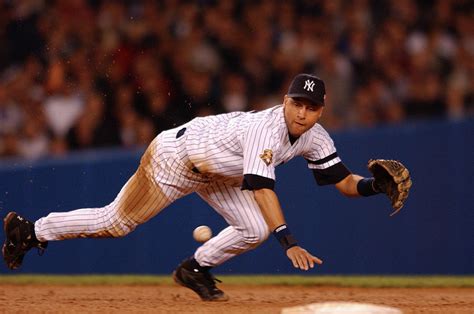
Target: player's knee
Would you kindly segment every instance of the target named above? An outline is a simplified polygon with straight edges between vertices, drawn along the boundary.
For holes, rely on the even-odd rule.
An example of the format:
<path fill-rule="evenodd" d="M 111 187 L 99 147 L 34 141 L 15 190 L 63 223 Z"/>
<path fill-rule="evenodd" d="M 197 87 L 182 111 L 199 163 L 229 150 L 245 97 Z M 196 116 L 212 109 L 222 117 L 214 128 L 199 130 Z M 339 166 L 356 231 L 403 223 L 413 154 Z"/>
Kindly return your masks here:
<path fill-rule="evenodd" d="M 127 226 L 123 226 L 119 228 L 114 228 L 111 230 L 110 230 L 113 237 L 123 237 L 127 235 L 132 232 L 135 228 L 132 228 Z"/>
<path fill-rule="evenodd" d="M 110 221 L 106 228 L 108 233 L 113 237 L 123 237 L 127 235 L 133 231 L 136 227 L 136 224 L 132 224 L 131 222 L 123 220 L 116 219 Z"/>
<path fill-rule="evenodd" d="M 119 203 L 118 205 L 116 200 L 104 208 L 105 212 L 103 219 L 106 231 L 113 237 L 123 237 L 127 235 L 132 232 L 136 228 L 138 224 L 127 216 L 123 214 L 124 211 L 120 209 Z"/>
<path fill-rule="evenodd" d="M 269 232 L 266 228 L 262 228 L 260 229 L 256 229 L 246 230 L 243 234 L 244 239 L 245 243 L 246 243 L 252 246 L 256 246 L 260 244 L 265 241 L 268 237 L 269 236 Z"/>

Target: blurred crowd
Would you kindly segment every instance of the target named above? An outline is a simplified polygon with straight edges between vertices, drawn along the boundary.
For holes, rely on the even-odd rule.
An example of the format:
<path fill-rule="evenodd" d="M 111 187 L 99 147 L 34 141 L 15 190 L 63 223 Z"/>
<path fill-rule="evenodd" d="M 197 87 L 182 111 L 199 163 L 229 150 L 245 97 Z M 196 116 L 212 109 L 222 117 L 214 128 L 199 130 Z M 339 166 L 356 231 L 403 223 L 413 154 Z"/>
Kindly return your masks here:
<path fill-rule="evenodd" d="M 469 0 L 333 0 L 295 1 L 259 0 L 250 1 L 227 0 L 97 1 L 0 0 L 0 156 L 20 156 L 31 158 L 61 154 L 73 150 L 111 146 L 134 147 L 146 145 L 159 132 L 198 116 L 240 110 L 264 109 L 280 103 L 293 76 L 300 72 L 314 73 L 326 81 L 327 103 L 322 123 L 329 131 L 400 123 L 408 120 L 436 118 L 459 119 L 474 115 L 474 35 L 473 2 Z"/>

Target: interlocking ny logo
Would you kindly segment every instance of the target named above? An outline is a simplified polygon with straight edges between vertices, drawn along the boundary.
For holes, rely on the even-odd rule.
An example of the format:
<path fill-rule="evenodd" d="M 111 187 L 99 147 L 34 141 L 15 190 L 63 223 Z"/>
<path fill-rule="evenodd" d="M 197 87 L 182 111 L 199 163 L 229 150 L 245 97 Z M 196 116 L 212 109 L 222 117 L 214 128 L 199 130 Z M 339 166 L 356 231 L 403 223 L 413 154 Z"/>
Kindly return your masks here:
<path fill-rule="evenodd" d="M 306 80 L 305 83 L 304 89 L 308 91 L 309 91 L 313 92 L 313 88 L 315 84 L 314 81 L 310 80 Z"/>

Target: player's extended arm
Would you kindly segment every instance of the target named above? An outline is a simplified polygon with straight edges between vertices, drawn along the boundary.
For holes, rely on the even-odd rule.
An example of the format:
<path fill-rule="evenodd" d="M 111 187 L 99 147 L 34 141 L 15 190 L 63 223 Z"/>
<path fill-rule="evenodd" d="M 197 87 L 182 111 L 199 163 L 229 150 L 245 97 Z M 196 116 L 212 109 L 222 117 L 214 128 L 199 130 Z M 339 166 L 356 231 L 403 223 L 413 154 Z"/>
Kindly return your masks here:
<path fill-rule="evenodd" d="M 263 216 L 269 228 L 277 238 L 284 248 L 288 257 L 292 262 L 294 267 L 304 270 L 308 270 L 309 268 L 313 268 L 315 263 L 322 264 L 322 261 L 318 258 L 312 255 L 304 249 L 297 245 L 296 241 L 290 233 L 286 225 L 282 210 L 276 193 L 270 189 L 263 188 L 255 190 L 254 191 L 255 198 L 259 206 Z"/>
<path fill-rule="evenodd" d="M 364 178 L 355 174 L 350 174 L 334 185 L 344 196 L 370 196 L 382 193 L 386 194 L 390 200 L 394 211 L 391 216 L 399 212 L 407 198 L 412 183 L 409 171 L 401 162 L 394 160 L 377 159 L 375 160 L 369 160 L 368 167 L 373 174 L 373 178 Z"/>

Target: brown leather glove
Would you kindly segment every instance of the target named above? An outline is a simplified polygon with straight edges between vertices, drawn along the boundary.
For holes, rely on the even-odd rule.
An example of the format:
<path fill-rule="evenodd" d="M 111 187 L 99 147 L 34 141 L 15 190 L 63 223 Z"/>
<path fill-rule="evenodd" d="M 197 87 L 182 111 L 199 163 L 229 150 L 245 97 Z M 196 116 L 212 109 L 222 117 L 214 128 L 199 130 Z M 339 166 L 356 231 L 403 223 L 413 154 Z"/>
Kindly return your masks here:
<path fill-rule="evenodd" d="M 371 159 L 368 163 L 368 170 L 372 173 L 375 180 L 374 183 L 374 187 L 379 191 L 386 194 L 390 200 L 394 210 L 390 216 L 392 216 L 399 212 L 408 196 L 410 187 L 412 186 L 412 183 L 408 169 L 404 165 L 398 161 L 394 160 L 377 159 L 373 160 Z"/>

